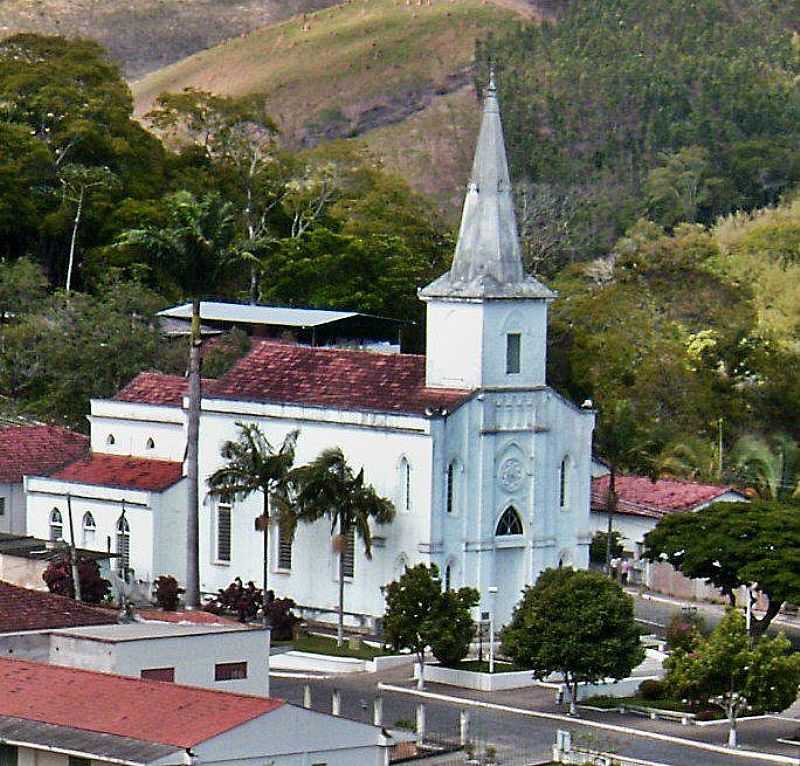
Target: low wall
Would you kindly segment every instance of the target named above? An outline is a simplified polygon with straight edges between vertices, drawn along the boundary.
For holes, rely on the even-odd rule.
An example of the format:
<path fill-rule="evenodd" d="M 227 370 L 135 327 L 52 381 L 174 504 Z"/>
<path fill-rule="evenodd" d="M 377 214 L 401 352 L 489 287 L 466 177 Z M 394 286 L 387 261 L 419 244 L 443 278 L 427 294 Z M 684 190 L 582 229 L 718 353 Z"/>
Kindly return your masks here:
<path fill-rule="evenodd" d="M 436 664 L 425 664 L 424 677 L 426 681 L 486 692 L 516 689 L 539 685 L 549 686 L 555 689 L 559 688 L 557 684 L 544 684 L 535 680 L 530 670 L 491 674 L 443 667 Z M 414 678 L 419 678 L 419 663 L 414 664 Z"/>
<path fill-rule="evenodd" d="M 631 677 L 614 681 L 609 681 L 604 683 L 590 684 L 579 684 L 578 689 L 578 700 L 579 702 L 591 697 L 596 696 L 626 697 L 635 695 L 640 684 L 646 680 L 658 680 L 658 676 L 652 676 L 648 677 Z M 569 698 L 569 693 L 565 685 L 562 685 L 565 700 Z"/>
<path fill-rule="evenodd" d="M 410 665 L 415 662 L 415 655 L 411 654 L 402 654 L 400 655 L 388 655 L 375 657 L 372 661 L 365 661 L 366 669 L 371 672 L 379 672 L 390 669 Z"/>
<path fill-rule="evenodd" d="M 334 673 L 343 673 L 362 672 L 366 670 L 366 661 L 357 658 L 341 657 L 292 650 L 278 655 L 270 656 L 270 670 L 310 671 Z"/>

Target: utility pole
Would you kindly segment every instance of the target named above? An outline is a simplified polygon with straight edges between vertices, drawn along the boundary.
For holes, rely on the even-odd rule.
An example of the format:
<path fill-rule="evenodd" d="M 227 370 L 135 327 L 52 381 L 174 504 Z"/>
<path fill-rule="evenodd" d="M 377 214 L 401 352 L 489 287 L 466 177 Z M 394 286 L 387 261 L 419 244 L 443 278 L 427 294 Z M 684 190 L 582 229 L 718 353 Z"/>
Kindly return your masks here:
<path fill-rule="evenodd" d="M 70 531 L 70 552 L 71 568 L 74 588 L 75 600 L 81 601 L 81 595 L 77 556 L 77 551 L 75 543 L 75 538 L 71 500 L 71 495 L 67 493 L 67 501 L 68 519 Z"/>

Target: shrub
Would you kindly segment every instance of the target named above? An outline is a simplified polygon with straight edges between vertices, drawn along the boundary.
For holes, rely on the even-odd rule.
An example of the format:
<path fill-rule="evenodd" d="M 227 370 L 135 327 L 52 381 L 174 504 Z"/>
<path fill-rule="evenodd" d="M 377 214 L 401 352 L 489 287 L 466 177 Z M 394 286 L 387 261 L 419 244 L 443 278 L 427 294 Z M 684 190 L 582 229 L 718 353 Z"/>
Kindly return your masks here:
<path fill-rule="evenodd" d="M 705 629 L 705 623 L 702 617 L 694 613 L 689 614 L 676 614 L 670 619 L 665 632 L 666 641 L 672 650 L 681 649 L 688 652 L 692 651 L 703 634 Z"/>
<path fill-rule="evenodd" d="M 591 563 L 600 565 L 605 564 L 606 558 L 608 536 L 606 532 L 597 531 L 591 541 L 589 554 Z M 624 552 L 624 548 L 620 541 L 621 537 L 620 532 L 612 531 L 612 549 L 611 554 L 612 558 L 618 558 L 622 556 Z"/>
<path fill-rule="evenodd" d="M 279 599 L 273 598 L 268 598 L 267 607 L 267 613 L 272 629 L 271 640 L 282 641 L 291 640 L 293 637 L 294 627 L 300 620 L 290 611 L 295 607 L 295 603 L 291 598 Z"/>
<path fill-rule="evenodd" d="M 109 581 L 101 577 L 99 566 L 95 559 L 79 558 L 78 563 L 78 574 L 81 592 L 81 598 L 83 602 L 95 604 L 101 602 L 108 596 L 111 586 Z M 75 599 L 75 594 L 70 557 L 65 555 L 51 560 L 42 576 L 50 592 Z"/>
<path fill-rule="evenodd" d="M 186 591 L 180 587 L 177 580 L 173 577 L 168 575 L 162 575 L 157 578 L 154 583 L 154 596 L 157 603 L 164 611 L 176 611 L 180 601 L 180 595 Z"/>
<path fill-rule="evenodd" d="M 236 614 L 240 622 L 245 622 L 253 619 L 258 615 L 263 603 L 263 591 L 255 586 L 251 580 L 243 587 L 241 579 L 237 577 L 227 588 L 219 590 L 216 597 L 204 604 L 204 610 L 215 614 L 230 613 Z"/>
<path fill-rule="evenodd" d="M 649 701 L 663 699 L 666 695 L 666 691 L 664 685 L 661 681 L 653 679 L 646 679 L 638 686 L 638 696 L 645 700 Z"/>

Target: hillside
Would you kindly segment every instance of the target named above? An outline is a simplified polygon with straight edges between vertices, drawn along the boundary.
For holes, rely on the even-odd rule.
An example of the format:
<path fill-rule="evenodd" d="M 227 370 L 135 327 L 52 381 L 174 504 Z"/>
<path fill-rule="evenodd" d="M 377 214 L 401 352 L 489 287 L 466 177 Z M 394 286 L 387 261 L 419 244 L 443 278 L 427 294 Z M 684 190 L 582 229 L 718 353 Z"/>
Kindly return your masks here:
<path fill-rule="evenodd" d="M 333 0 L 0 0 L 0 37 L 20 32 L 88 37 L 102 43 L 120 64 L 128 77 L 135 78 L 226 40 L 297 13 L 330 5 Z"/>
<path fill-rule="evenodd" d="M 132 85 L 138 115 L 145 114 L 158 94 L 191 86 L 225 95 L 264 94 L 271 114 L 279 122 L 285 142 L 294 147 L 313 145 L 321 140 L 344 137 L 361 137 L 386 166 L 404 174 L 416 187 L 433 195 L 449 207 L 457 200 L 467 172 L 477 120 L 471 70 L 476 38 L 512 28 L 522 16 L 532 16 L 531 8 L 522 2 L 497 4 L 483 0 L 415 1 L 403 0 L 356 0 L 269 26 L 197 54 L 148 75 Z"/>

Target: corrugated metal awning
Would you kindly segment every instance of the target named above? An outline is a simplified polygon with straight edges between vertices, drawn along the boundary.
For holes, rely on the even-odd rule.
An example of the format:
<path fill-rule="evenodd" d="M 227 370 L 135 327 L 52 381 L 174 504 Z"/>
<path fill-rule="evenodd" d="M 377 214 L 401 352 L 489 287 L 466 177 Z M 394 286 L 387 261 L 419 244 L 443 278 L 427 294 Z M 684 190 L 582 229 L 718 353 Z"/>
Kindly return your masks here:
<path fill-rule="evenodd" d="M 200 311 L 202 321 L 273 325 L 288 327 L 311 328 L 362 315 L 356 312 L 351 312 L 241 304 L 209 301 L 202 301 Z M 191 302 L 160 311 L 159 316 L 181 319 L 190 319 L 192 310 Z"/>

